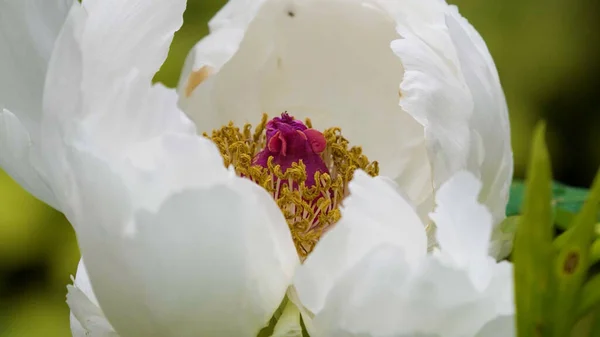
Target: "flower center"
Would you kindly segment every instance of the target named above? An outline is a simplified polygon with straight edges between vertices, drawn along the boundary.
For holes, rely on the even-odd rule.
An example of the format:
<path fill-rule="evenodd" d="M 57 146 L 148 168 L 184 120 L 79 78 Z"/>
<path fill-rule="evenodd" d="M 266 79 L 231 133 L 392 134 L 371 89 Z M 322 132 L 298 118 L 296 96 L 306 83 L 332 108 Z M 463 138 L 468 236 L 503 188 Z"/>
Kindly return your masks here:
<path fill-rule="evenodd" d="M 341 129 L 337 127 L 327 129 L 322 133 L 312 128 L 310 118 L 303 123 L 284 112 L 280 117 L 276 117 L 271 120 L 264 114 L 261 122 L 253 131 L 251 125 L 247 124 L 241 129 L 232 123 L 204 136 L 215 142 L 222 156 L 226 167 L 233 166 L 237 174 L 250 179 L 264 188 L 271 194 L 286 218 L 299 255 L 303 260 L 311 252 L 322 235 L 340 219 L 339 205 L 348 192 L 347 186 L 356 169 L 361 169 L 373 176 L 378 175 L 379 167 L 376 161 L 370 162 L 359 147 L 350 147 L 348 141 L 342 136 Z"/>

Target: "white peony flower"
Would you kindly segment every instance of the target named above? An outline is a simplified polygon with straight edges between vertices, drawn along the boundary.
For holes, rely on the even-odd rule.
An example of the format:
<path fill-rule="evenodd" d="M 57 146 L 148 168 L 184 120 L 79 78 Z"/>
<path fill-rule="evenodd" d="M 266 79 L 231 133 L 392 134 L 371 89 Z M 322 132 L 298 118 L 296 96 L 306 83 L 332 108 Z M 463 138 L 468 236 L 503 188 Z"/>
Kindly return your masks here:
<path fill-rule="evenodd" d="M 433 321 L 442 330 L 444 314 L 460 315 L 464 303 L 484 306 L 476 318 L 447 331 L 468 335 L 500 315 L 509 315 L 512 304 L 490 294 L 498 282 L 511 278 L 508 268 L 485 257 L 491 225 L 503 219 L 512 170 L 512 161 L 506 105 L 493 62 L 479 34 L 450 6 L 439 0 L 231 0 L 211 22 L 211 33 L 190 53 L 178 91 L 150 83 L 165 58 L 174 32 L 180 27 L 186 0 L 83 0 L 0 0 L 0 106 L 0 165 L 32 194 L 65 213 L 75 228 L 83 259 L 68 296 L 74 336 L 254 336 L 268 323 L 293 283 L 298 287 L 298 302 L 314 334 L 366 333 L 374 335 L 446 332 L 421 328 Z M 421 302 L 420 312 L 431 309 L 422 321 L 399 321 L 358 314 L 373 310 L 379 297 L 366 291 L 351 316 L 336 316 L 332 310 L 350 298 L 346 289 L 377 286 L 359 278 L 388 271 L 407 284 L 398 289 L 400 295 L 431 280 L 431 273 L 448 273 L 455 281 L 433 285 L 441 290 L 436 298 L 419 292 L 381 303 L 395 309 Z M 327 258 L 346 262 L 342 267 L 327 272 L 327 288 L 310 289 L 311 272 L 325 262 L 319 257 L 352 224 L 363 219 L 373 223 L 373 230 L 357 228 L 351 247 L 331 250 Z M 490 209 L 493 220 L 473 199 L 479 188 L 466 188 L 464 204 L 455 188 L 439 188 L 463 169 L 484 183 L 478 199 Z M 440 206 L 432 218 L 441 229 L 437 235 L 442 253 L 426 257 L 427 247 L 437 243 L 424 237 L 436 199 Z M 446 222 L 472 230 L 472 241 L 460 251 L 448 237 L 464 240 L 465 229 L 443 226 Z M 390 178 L 369 179 L 360 172 L 350 190 L 347 186 L 356 168 Z M 479 221 L 449 221 L 456 216 L 470 217 L 472 208 L 480 211 Z M 342 222 L 335 227 L 341 202 L 347 202 Z M 285 110 L 306 123 L 284 114 L 267 122 L 263 111 L 274 117 Z M 382 212 L 372 222 L 367 204 Z M 310 256 L 321 235 L 331 229 L 331 233 Z M 249 127 L 235 130 L 245 123 L 258 124 L 254 135 Z M 373 270 L 360 271 L 368 260 L 373 259 Z M 499 243 L 492 243 L 491 254 L 498 255 Z M 389 221 L 395 214 L 407 224 Z M 405 198 L 391 192 L 394 184 Z M 351 206 L 357 200 L 364 202 L 363 208 Z M 295 278 L 297 266 L 308 256 Z M 356 271 L 357 277 L 339 277 Z"/>

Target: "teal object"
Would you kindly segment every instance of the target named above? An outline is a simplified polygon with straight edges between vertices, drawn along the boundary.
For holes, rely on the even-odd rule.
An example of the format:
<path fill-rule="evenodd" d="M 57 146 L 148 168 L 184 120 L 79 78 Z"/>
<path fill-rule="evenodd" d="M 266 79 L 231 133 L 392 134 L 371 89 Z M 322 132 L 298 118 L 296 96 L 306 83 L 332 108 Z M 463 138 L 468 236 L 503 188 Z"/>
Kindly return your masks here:
<path fill-rule="evenodd" d="M 574 215 L 578 213 L 581 209 L 588 196 L 588 190 L 583 188 L 569 186 L 555 181 L 552 185 L 552 202 L 554 213 L 554 221 L 557 227 L 561 229 L 566 229 Z M 516 180 L 511 184 L 509 200 L 506 211 L 507 216 L 511 216 L 520 215 L 522 211 L 522 207 L 525 188 L 524 182 L 520 180 Z M 600 211 L 597 218 L 600 222 Z"/>

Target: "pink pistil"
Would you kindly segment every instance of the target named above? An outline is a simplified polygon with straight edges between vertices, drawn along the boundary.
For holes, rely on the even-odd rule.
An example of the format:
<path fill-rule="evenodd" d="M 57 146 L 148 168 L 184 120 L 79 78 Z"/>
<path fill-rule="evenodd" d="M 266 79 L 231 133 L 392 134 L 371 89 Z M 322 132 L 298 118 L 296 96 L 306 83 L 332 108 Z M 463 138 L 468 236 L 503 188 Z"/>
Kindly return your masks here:
<path fill-rule="evenodd" d="M 315 185 L 314 176 L 316 172 L 329 173 L 328 169 L 320 155 L 326 149 L 326 141 L 322 133 L 316 130 L 307 128 L 305 124 L 286 113 L 282 113 L 281 117 L 276 117 L 269 121 L 266 126 L 267 146 L 256 155 L 254 159 L 254 164 L 267 167 L 269 157 L 273 157 L 273 163 L 280 166 L 283 172 L 287 169 L 291 167 L 293 163 L 297 163 L 301 160 L 306 167 L 307 178 L 306 185 L 308 187 Z"/>

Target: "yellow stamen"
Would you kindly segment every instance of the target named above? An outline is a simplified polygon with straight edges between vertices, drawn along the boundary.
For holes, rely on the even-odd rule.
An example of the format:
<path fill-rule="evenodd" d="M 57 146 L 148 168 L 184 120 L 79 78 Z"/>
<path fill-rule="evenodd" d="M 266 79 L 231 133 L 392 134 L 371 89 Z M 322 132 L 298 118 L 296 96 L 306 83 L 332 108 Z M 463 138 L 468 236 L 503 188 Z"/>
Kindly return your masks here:
<path fill-rule="evenodd" d="M 299 255 L 304 260 L 313 249 L 323 233 L 338 221 L 340 217 L 339 205 L 348 192 L 348 183 L 351 179 L 355 170 L 361 169 L 373 176 L 377 176 L 379 172 L 378 162 L 370 162 L 359 147 L 350 147 L 348 141 L 342 136 L 341 129 L 336 127 L 325 130 L 323 134 L 328 144 L 322 156 L 331 173 L 315 172 L 315 186 L 306 186 L 307 175 L 304 162 L 295 163 L 283 173 L 280 166 L 273 164 L 273 157 L 269 158 L 267 167 L 252 164 L 253 158 L 266 144 L 265 126 L 269 117 L 264 113 L 261 122 L 252 133 L 251 124 L 246 124 L 241 130 L 232 122 L 218 130 L 214 130 L 210 136 L 205 132 L 204 136 L 214 141 L 222 155 L 225 167 L 233 166 L 238 175 L 249 178 L 272 194 L 287 221 Z M 306 125 L 312 128 L 312 123 L 307 118 Z"/>

